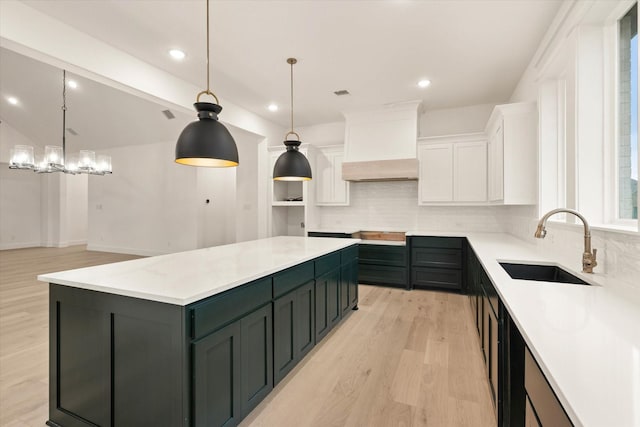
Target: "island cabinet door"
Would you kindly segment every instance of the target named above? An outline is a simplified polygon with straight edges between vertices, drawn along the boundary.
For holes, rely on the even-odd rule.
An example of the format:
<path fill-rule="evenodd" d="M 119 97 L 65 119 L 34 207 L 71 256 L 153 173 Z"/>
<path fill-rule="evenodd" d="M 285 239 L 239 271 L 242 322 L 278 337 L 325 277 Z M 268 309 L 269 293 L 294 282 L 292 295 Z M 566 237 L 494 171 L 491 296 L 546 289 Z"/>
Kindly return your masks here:
<path fill-rule="evenodd" d="M 340 275 L 340 269 L 336 268 L 316 278 L 315 288 L 316 308 L 316 343 L 320 341 L 340 319 L 341 310 L 340 309 L 339 281 Z"/>
<path fill-rule="evenodd" d="M 273 365 L 272 332 L 273 328 L 272 319 L 272 306 L 269 304 L 242 318 L 240 322 L 241 328 L 241 376 L 242 412 L 244 418 L 273 388 Z"/>
<path fill-rule="evenodd" d="M 194 427 L 209 427 L 230 426 L 238 424 L 242 417 L 241 412 L 241 366 L 240 347 L 241 323 L 237 321 L 209 335 L 193 344 L 194 367 L 193 371 L 194 405 Z"/>
<path fill-rule="evenodd" d="M 315 344 L 314 315 L 314 281 L 311 280 L 289 293 L 276 299 L 273 306 L 274 314 L 273 328 L 274 332 L 274 384 L 276 384 L 312 349 Z"/>

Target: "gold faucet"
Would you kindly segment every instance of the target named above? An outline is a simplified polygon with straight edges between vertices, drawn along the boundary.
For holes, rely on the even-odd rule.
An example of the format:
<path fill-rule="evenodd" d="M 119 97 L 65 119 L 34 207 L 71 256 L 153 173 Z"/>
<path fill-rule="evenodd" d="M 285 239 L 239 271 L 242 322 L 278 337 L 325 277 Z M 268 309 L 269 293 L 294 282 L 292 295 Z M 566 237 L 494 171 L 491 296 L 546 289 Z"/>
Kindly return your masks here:
<path fill-rule="evenodd" d="M 534 237 L 539 238 L 544 238 L 546 235 L 546 222 L 549 217 L 557 213 L 563 212 L 572 214 L 579 218 L 583 222 L 584 228 L 584 251 L 582 257 L 582 271 L 586 273 L 593 273 L 593 268 L 597 266 L 596 256 L 597 252 L 597 248 L 592 250 L 591 245 L 591 236 L 590 227 L 586 219 L 578 212 L 572 209 L 558 208 L 559 209 L 554 209 L 545 214 L 539 221 L 537 227 Z"/>

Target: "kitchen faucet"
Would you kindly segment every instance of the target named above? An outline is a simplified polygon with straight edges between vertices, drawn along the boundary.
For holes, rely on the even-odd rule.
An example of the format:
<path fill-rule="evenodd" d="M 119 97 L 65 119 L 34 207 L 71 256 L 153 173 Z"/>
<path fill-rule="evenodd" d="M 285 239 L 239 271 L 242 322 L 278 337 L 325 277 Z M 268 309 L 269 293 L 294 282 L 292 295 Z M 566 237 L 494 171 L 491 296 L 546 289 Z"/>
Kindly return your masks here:
<path fill-rule="evenodd" d="M 584 251 L 582 257 L 582 271 L 586 273 L 593 273 L 593 269 L 597 264 L 596 257 L 597 249 L 591 249 L 591 236 L 590 227 L 586 219 L 578 212 L 572 209 L 558 208 L 559 209 L 554 209 L 548 212 L 539 220 L 534 237 L 539 238 L 544 238 L 546 235 L 546 223 L 549 217 L 557 213 L 564 212 L 572 214 L 578 217 L 583 222 L 584 228 Z"/>

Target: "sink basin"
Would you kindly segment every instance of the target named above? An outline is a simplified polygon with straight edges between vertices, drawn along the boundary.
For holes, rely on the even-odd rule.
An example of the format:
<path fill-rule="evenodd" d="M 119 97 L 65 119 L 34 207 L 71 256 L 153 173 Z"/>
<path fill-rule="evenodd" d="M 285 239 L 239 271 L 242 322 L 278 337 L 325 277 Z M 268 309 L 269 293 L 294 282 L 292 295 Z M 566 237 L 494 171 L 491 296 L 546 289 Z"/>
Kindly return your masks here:
<path fill-rule="evenodd" d="M 510 277 L 514 279 L 563 283 L 585 285 L 590 285 L 590 284 L 559 267 L 554 265 L 543 265 L 527 264 L 500 262 L 500 264 Z"/>

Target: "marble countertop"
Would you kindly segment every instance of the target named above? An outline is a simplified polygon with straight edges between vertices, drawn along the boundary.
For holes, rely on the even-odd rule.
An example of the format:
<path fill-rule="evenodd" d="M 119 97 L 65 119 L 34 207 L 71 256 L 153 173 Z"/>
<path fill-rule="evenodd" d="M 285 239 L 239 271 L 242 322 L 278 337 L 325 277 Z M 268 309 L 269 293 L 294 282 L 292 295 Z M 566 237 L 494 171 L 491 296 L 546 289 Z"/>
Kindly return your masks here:
<path fill-rule="evenodd" d="M 116 263 L 40 275 L 37 280 L 69 286 L 168 303 L 183 306 L 312 259 L 358 243 L 359 239 L 289 237 L 283 236 L 152 257 Z"/>
<path fill-rule="evenodd" d="M 406 235 L 467 237 L 471 246 L 479 258 L 516 325 L 575 426 L 602 427 L 625 427 L 640 426 L 640 296 L 637 289 L 611 279 L 596 270 L 595 274 L 585 274 L 580 271 L 580 254 L 576 254 L 576 265 L 560 265 L 565 269 L 593 284 L 588 286 L 512 279 L 499 264 L 499 261 L 528 262 L 554 264 L 554 260 L 545 255 L 536 245 L 503 233 L 475 233 L 412 231 Z"/>

